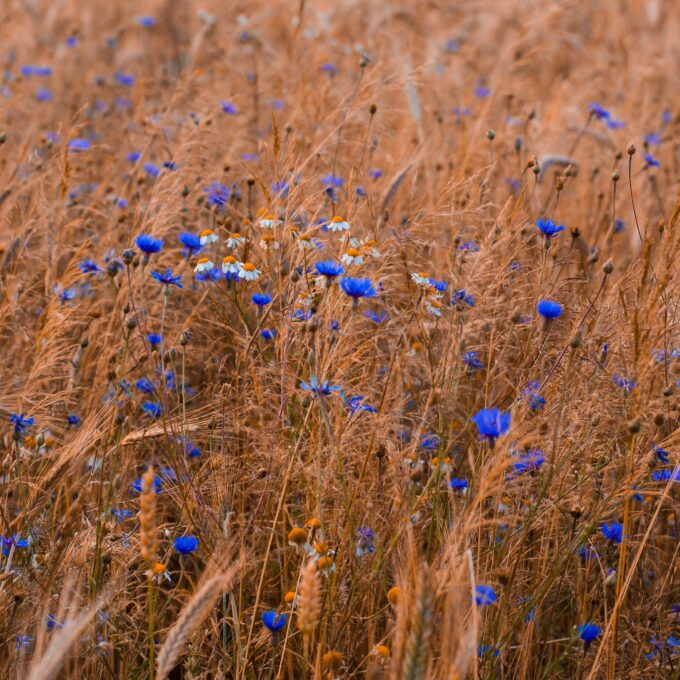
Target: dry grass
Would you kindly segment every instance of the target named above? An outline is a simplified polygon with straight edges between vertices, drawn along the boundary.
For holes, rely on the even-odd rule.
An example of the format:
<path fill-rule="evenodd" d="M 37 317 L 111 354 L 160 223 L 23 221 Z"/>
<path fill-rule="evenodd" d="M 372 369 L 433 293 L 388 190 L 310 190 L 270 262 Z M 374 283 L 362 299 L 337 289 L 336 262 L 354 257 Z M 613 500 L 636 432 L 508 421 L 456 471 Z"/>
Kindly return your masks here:
<path fill-rule="evenodd" d="M 393 2 L 67 2 L 33 1 L 2 6 L 4 70 L 0 133 L 0 392 L 1 438 L 0 677 L 91 678 L 181 678 L 676 678 L 680 676 L 677 489 L 680 263 L 680 101 L 677 85 L 679 12 L 673 0 Z M 338 284 L 316 276 L 314 264 L 346 256 L 345 276 L 370 279 L 376 295 L 353 302 Z M 509 429 L 495 440 L 483 439 L 471 418 L 485 407 L 510 415 Z M 260 271 L 259 281 L 227 280 L 220 266 L 227 255 Z M 218 237 L 199 252 L 185 253 L 178 237 L 209 229 Z M 557 300 L 564 312 L 551 322 L 536 313 L 539 299 Z M 145 256 L 135 242 L 141 232 L 163 240 L 161 251 Z M 566 229 L 547 240 L 536 226 L 549 218 Z M 279 631 L 267 630 L 262 613 L 287 614 Z M 151 277 L 167 268 L 181 278 L 181 289 Z M 216 277 L 194 272 L 201 256 L 216 264 Z M 605 537 L 604 524 L 620 523 L 621 542 Z M 344 216 L 350 231 L 328 229 L 333 215 Z M 610 112 L 608 119 L 588 108 L 596 101 Z M 254 292 L 270 295 L 264 307 L 252 302 Z M 82 271 L 83 260 L 96 261 L 100 272 Z M 33 420 L 18 426 L 9 416 L 22 413 Z M 598 626 L 591 643 L 580 626 Z M 313 377 L 329 389 L 306 390 Z M 154 16 L 150 28 L 135 16 Z"/>

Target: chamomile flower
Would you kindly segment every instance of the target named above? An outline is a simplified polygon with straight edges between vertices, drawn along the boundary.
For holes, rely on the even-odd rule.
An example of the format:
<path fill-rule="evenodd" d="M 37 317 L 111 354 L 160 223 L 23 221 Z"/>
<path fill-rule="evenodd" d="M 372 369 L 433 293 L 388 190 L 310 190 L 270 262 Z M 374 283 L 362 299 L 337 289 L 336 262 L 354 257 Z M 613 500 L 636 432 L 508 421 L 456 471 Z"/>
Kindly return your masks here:
<path fill-rule="evenodd" d="M 299 246 L 302 250 L 313 250 L 316 246 L 314 240 L 309 234 L 300 234 L 297 239 Z"/>
<path fill-rule="evenodd" d="M 425 302 L 425 307 L 427 312 L 437 317 L 441 317 L 441 305 L 437 299 L 433 298 L 428 298 Z"/>
<path fill-rule="evenodd" d="M 217 241 L 218 239 L 217 235 L 210 229 L 203 229 L 200 234 L 200 245 L 203 246 L 208 245 Z"/>
<path fill-rule="evenodd" d="M 238 274 L 242 266 L 240 262 L 236 260 L 234 256 L 229 255 L 224 257 L 222 263 L 222 272 L 225 274 Z"/>
<path fill-rule="evenodd" d="M 336 215 L 328 222 L 326 226 L 329 231 L 335 232 L 339 232 L 346 231 L 350 229 L 350 224 L 342 217 Z"/>
<path fill-rule="evenodd" d="M 279 250 L 279 242 L 271 232 L 267 232 L 262 235 L 262 237 L 260 241 L 260 245 L 264 251 L 275 250 Z"/>
<path fill-rule="evenodd" d="M 358 250 L 354 247 L 350 247 L 347 251 L 342 257 L 342 262 L 349 266 L 354 265 L 358 266 L 362 264 L 363 258 Z"/>
<path fill-rule="evenodd" d="M 261 271 L 255 268 L 253 264 L 249 262 L 246 262 L 242 264 L 240 269 L 238 273 L 238 277 L 245 280 L 249 281 L 253 281 L 258 279 L 261 275 Z"/>
<path fill-rule="evenodd" d="M 422 286 L 429 286 L 429 279 L 428 275 L 424 272 L 411 272 L 411 278 L 417 285 Z"/>
<path fill-rule="evenodd" d="M 207 257 L 199 258 L 193 271 L 200 273 L 209 272 L 214 266 L 213 262 Z"/>
<path fill-rule="evenodd" d="M 238 248 L 244 245 L 247 239 L 238 232 L 232 232 L 226 240 L 227 247 L 232 248 Z"/>
<path fill-rule="evenodd" d="M 380 251 L 378 250 L 376 241 L 372 239 L 368 239 L 362 243 L 362 248 L 363 252 L 371 257 L 375 258 L 379 258 L 381 255 Z"/>
<path fill-rule="evenodd" d="M 259 225 L 264 229 L 273 229 L 280 225 L 281 221 L 277 219 L 275 215 L 271 214 L 266 214 L 259 220 Z"/>

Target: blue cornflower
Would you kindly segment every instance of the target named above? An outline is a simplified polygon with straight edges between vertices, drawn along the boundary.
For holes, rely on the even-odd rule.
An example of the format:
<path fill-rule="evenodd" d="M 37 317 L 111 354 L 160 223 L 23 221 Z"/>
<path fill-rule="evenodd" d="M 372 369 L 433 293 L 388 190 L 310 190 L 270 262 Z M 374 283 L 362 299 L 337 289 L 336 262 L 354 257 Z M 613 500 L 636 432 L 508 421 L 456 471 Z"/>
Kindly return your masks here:
<path fill-rule="evenodd" d="M 584 561 L 588 561 L 592 559 L 596 559 L 598 555 L 597 551 L 594 547 L 590 546 L 582 545 L 579 551 L 579 555 Z"/>
<path fill-rule="evenodd" d="M 653 450 L 659 459 L 663 464 L 669 464 L 669 456 L 668 452 L 659 446 L 653 444 Z"/>
<path fill-rule="evenodd" d="M 70 426 L 76 427 L 80 425 L 80 418 L 75 414 L 71 414 L 67 416 L 67 427 L 72 427 Z"/>
<path fill-rule="evenodd" d="M 451 478 L 449 482 L 449 486 L 453 491 L 458 490 L 466 492 L 469 486 L 468 480 L 463 478 Z"/>
<path fill-rule="evenodd" d="M 84 138 L 73 138 L 68 143 L 68 151 L 78 152 L 90 150 L 91 146 L 90 141 Z"/>
<path fill-rule="evenodd" d="M 601 528 L 602 533 L 606 539 L 614 543 L 618 544 L 622 542 L 622 537 L 623 525 L 618 522 L 613 522 L 609 523 L 602 523 Z"/>
<path fill-rule="evenodd" d="M 477 244 L 473 241 L 466 241 L 458 246 L 457 250 L 461 251 L 474 252 L 478 252 L 479 248 Z"/>
<path fill-rule="evenodd" d="M 599 636 L 601 631 L 600 627 L 595 624 L 591 623 L 586 623 L 579 626 L 577 630 L 580 639 L 587 645 L 591 643 Z"/>
<path fill-rule="evenodd" d="M 126 160 L 131 163 L 136 163 L 141 157 L 141 153 L 137 151 L 132 151 L 134 152 L 131 152 L 126 156 Z"/>
<path fill-rule="evenodd" d="M 421 436 L 421 448 L 428 450 L 436 450 L 439 445 L 440 441 L 439 436 L 433 433 L 426 433 Z"/>
<path fill-rule="evenodd" d="M 324 72 L 331 74 L 329 75 L 334 75 L 337 71 L 337 69 L 335 65 L 331 63 L 325 63 L 319 68 Z"/>
<path fill-rule="evenodd" d="M 135 384 L 135 388 L 139 391 L 146 394 L 151 394 L 154 392 L 155 388 L 154 384 L 151 381 L 144 377 L 138 379 Z"/>
<path fill-rule="evenodd" d="M 202 246 L 200 242 L 200 236 L 188 232 L 184 232 L 179 235 L 179 239 L 184 248 L 183 249 L 182 254 L 185 256 L 193 255 L 201 250 Z"/>
<path fill-rule="evenodd" d="M 364 311 L 364 316 L 370 320 L 377 325 L 379 325 L 387 318 L 387 314 L 384 310 L 379 313 L 377 313 L 371 310 Z"/>
<path fill-rule="evenodd" d="M 263 329 L 261 332 L 261 336 L 265 341 L 269 341 L 273 340 L 276 336 L 276 330 L 272 329 Z"/>
<path fill-rule="evenodd" d="M 484 368 L 484 364 L 479 360 L 477 351 L 471 351 L 463 354 L 462 357 L 463 362 L 472 370 Z"/>
<path fill-rule="evenodd" d="M 142 252 L 146 254 L 151 254 L 159 252 L 163 245 L 163 239 L 156 239 L 149 235 L 145 234 L 139 234 L 135 240 L 135 243 Z"/>
<path fill-rule="evenodd" d="M 613 232 L 615 233 L 619 233 L 623 231 L 625 227 L 625 223 L 623 219 L 619 218 L 615 218 L 613 226 Z"/>
<path fill-rule="evenodd" d="M 480 436 L 485 437 L 493 441 L 498 437 L 507 432 L 510 426 L 511 416 L 509 412 L 504 413 L 496 408 L 486 408 L 477 412 L 470 420 L 476 424 Z"/>
<path fill-rule="evenodd" d="M 330 187 L 339 188 L 344 185 L 344 181 L 341 177 L 331 174 L 320 177 L 320 180 L 323 186 Z"/>
<path fill-rule="evenodd" d="M 152 163 L 148 162 L 143 164 L 143 169 L 145 173 L 151 177 L 156 178 L 160 173 L 160 168 Z"/>
<path fill-rule="evenodd" d="M 471 307 L 475 307 L 475 301 L 471 294 L 467 293 L 466 289 L 455 289 L 451 300 L 451 304 L 455 304 L 459 302 L 464 303 Z"/>
<path fill-rule="evenodd" d="M 284 199 L 288 197 L 290 187 L 288 183 L 284 180 L 280 180 L 272 183 L 270 187 L 273 195 L 279 198 Z"/>
<path fill-rule="evenodd" d="M 363 186 L 362 188 L 360 185 L 356 187 L 355 192 L 358 197 L 365 198 L 367 195 L 367 193 Z"/>
<path fill-rule="evenodd" d="M 227 202 L 231 192 L 226 186 L 216 181 L 202 191 L 207 194 L 207 200 L 209 205 L 221 209 Z"/>
<path fill-rule="evenodd" d="M 270 610 L 263 613 L 261 617 L 263 623 L 272 633 L 276 633 L 282 629 L 286 625 L 287 617 L 285 613 L 277 615 L 276 610 Z"/>
<path fill-rule="evenodd" d="M 539 395 L 538 392 L 540 385 L 539 381 L 535 380 L 534 381 L 530 381 L 522 391 L 518 400 L 525 398 L 530 408 L 537 410 L 543 409 L 546 399 Z"/>
<path fill-rule="evenodd" d="M 662 470 L 657 470 L 652 472 L 652 479 L 655 481 L 669 481 L 680 482 L 680 468 L 677 467 L 671 470 L 667 468 Z"/>
<path fill-rule="evenodd" d="M 227 114 L 232 115 L 236 114 L 237 110 L 234 104 L 223 99 L 220 103 L 222 108 L 223 113 Z"/>
<path fill-rule="evenodd" d="M 625 395 L 629 395 L 631 391 L 635 388 L 636 384 L 633 378 L 625 378 L 617 374 L 613 376 L 612 381 L 623 390 Z"/>
<path fill-rule="evenodd" d="M 357 300 L 364 297 L 371 298 L 377 295 L 370 280 L 366 278 L 344 277 L 340 281 L 340 286 L 345 294 Z"/>
<path fill-rule="evenodd" d="M 26 433 L 29 427 L 34 424 L 34 418 L 28 416 L 23 412 L 19 414 L 11 414 L 9 419 L 14 427 L 14 435 L 22 435 Z"/>
<path fill-rule="evenodd" d="M 608 110 L 601 106 L 598 102 L 593 102 L 588 107 L 589 112 L 598 120 L 606 120 L 610 118 L 610 114 Z"/>
<path fill-rule="evenodd" d="M 329 396 L 332 392 L 341 390 L 340 386 L 332 386 L 328 380 L 323 380 L 320 384 L 315 376 L 311 376 L 309 382 L 301 381 L 300 386 L 301 388 L 314 394 L 314 396 Z"/>
<path fill-rule="evenodd" d="M 147 335 L 147 339 L 150 345 L 152 350 L 159 346 L 162 341 L 162 336 L 159 334 L 155 334 L 151 333 Z"/>
<path fill-rule="evenodd" d="M 37 101 L 42 102 L 51 102 L 53 99 L 53 93 L 49 88 L 45 88 L 41 87 L 36 91 L 36 97 Z"/>
<path fill-rule="evenodd" d="M 380 179 L 383 175 L 383 171 L 381 169 L 375 168 L 374 169 L 370 169 L 368 170 L 368 174 L 371 179 L 376 180 Z"/>
<path fill-rule="evenodd" d="M 650 145 L 657 146 L 661 143 L 661 139 L 659 133 L 653 132 L 645 135 L 644 140 L 646 144 Z"/>
<path fill-rule="evenodd" d="M 444 281 L 440 281 L 432 278 L 428 278 L 428 284 L 438 292 L 444 292 L 447 287 L 447 283 Z"/>
<path fill-rule="evenodd" d="M 529 450 L 519 455 L 519 460 L 513 463 L 512 467 L 514 472 L 513 477 L 521 474 L 532 473 L 538 470 L 544 462 L 545 458 L 542 451 L 538 450 Z"/>
<path fill-rule="evenodd" d="M 52 68 L 47 66 L 23 65 L 20 70 L 22 76 L 27 77 L 34 76 L 47 77 L 52 75 Z"/>
<path fill-rule="evenodd" d="M 475 96 L 481 99 L 487 98 L 491 94 L 491 89 L 481 84 L 474 88 L 474 92 Z"/>
<path fill-rule="evenodd" d="M 354 413 L 363 411 L 372 413 L 376 413 L 377 409 L 367 403 L 362 395 L 356 395 L 346 399 L 346 402 L 353 414 Z"/>
<path fill-rule="evenodd" d="M 28 539 L 21 539 L 18 533 L 11 537 L 3 537 L 0 539 L 0 543 L 2 547 L 2 552 L 3 556 L 8 556 L 13 545 L 17 549 L 24 549 L 29 547 L 29 543 Z"/>
<path fill-rule="evenodd" d="M 258 293 L 260 292 L 252 294 L 252 301 L 256 306 L 261 307 L 265 306 L 271 302 L 271 296 L 267 293 Z"/>
<path fill-rule="evenodd" d="M 62 289 L 59 285 L 54 288 L 54 290 L 57 295 L 59 300 L 62 304 L 71 301 L 77 297 L 78 293 L 74 288 L 68 288 Z"/>
<path fill-rule="evenodd" d="M 365 555 L 375 554 L 374 539 L 374 533 L 372 529 L 368 527 L 360 527 L 357 531 L 357 538 L 358 540 L 356 550 L 357 557 L 361 557 Z"/>
<path fill-rule="evenodd" d="M 193 552 L 197 549 L 199 542 L 197 537 L 193 535 L 179 537 L 174 539 L 173 544 L 174 549 L 181 554 L 185 555 Z"/>
<path fill-rule="evenodd" d="M 79 267 L 83 274 L 96 274 L 102 271 L 95 261 L 90 259 L 86 259 L 80 262 Z"/>
<path fill-rule="evenodd" d="M 317 262 L 314 265 L 316 273 L 327 278 L 331 279 L 336 277 L 343 273 L 344 269 L 340 263 L 330 260 Z"/>
<path fill-rule="evenodd" d="M 128 87 L 134 85 L 135 80 L 135 76 L 132 74 L 128 74 L 120 72 L 117 72 L 114 76 L 115 81 L 119 84 L 123 86 Z"/>
<path fill-rule="evenodd" d="M 665 125 L 669 125 L 672 121 L 672 114 L 670 110 L 666 109 L 662 112 L 661 116 L 662 122 Z"/>
<path fill-rule="evenodd" d="M 449 38 L 445 43 L 444 48 L 446 52 L 453 53 L 458 53 L 460 45 L 458 39 L 454 38 Z"/>
<path fill-rule="evenodd" d="M 155 24 L 155 17 L 148 15 L 143 16 L 135 17 L 135 23 L 141 26 L 147 28 L 152 28 Z"/>
<path fill-rule="evenodd" d="M 563 225 L 556 225 L 554 221 L 547 219 L 540 218 L 537 222 L 537 227 L 543 236 L 544 236 L 548 239 L 565 230 Z"/>
<path fill-rule="evenodd" d="M 46 614 L 45 620 L 46 626 L 48 630 L 59 629 L 63 628 L 63 623 L 58 620 L 55 616 L 51 614 Z"/>
<path fill-rule="evenodd" d="M 562 314 L 563 308 L 560 304 L 551 300 L 545 299 L 539 301 L 537 305 L 537 310 L 538 314 L 546 319 L 550 320 L 558 318 Z"/>
<path fill-rule="evenodd" d="M 475 587 L 475 602 L 477 606 L 489 606 L 497 601 L 497 596 L 492 586 L 480 584 Z"/>
<path fill-rule="evenodd" d="M 122 522 L 134 516 L 133 511 L 126 509 L 122 509 L 112 508 L 111 513 L 113 514 L 117 521 Z"/>
<path fill-rule="evenodd" d="M 160 283 L 168 287 L 172 285 L 182 289 L 182 285 L 179 282 L 181 281 L 182 275 L 174 276 L 170 268 L 167 268 L 165 273 L 157 272 L 151 272 L 151 276 Z"/>
<path fill-rule="evenodd" d="M 177 165 L 176 162 L 172 161 L 164 161 L 163 163 L 163 167 L 169 170 L 173 171 L 177 169 Z"/>
<path fill-rule="evenodd" d="M 17 651 L 23 648 L 26 649 L 30 647 L 31 643 L 34 639 L 31 635 L 25 634 L 18 634 L 15 638 L 15 647 Z"/>
<path fill-rule="evenodd" d="M 76 36 L 71 35 L 66 39 L 65 43 L 67 47 L 71 48 L 75 47 L 78 43 L 78 40 Z"/>
<path fill-rule="evenodd" d="M 644 157 L 645 162 L 648 167 L 660 167 L 660 163 L 651 153 L 647 153 Z"/>
<path fill-rule="evenodd" d="M 141 407 L 144 413 L 151 418 L 159 418 L 161 414 L 162 410 L 160 404 L 153 402 L 147 402 L 142 403 Z"/>

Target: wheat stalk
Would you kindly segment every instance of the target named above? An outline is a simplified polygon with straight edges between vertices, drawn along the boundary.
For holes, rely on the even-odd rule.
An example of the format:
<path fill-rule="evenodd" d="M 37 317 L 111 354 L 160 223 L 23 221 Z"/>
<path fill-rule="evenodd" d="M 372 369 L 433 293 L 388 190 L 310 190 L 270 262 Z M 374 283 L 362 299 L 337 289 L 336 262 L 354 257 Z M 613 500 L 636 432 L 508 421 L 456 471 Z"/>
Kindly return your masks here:
<path fill-rule="evenodd" d="M 163 680 L 171 672 L 182 652 L 186 641 L 200 623 L 206 618 L 218 597 L 229 585 L 236 572 L 236 567 L 226 573 L 221 572 L 207 579 L 189 601 L 182 610 L 178 618 L 170 630 L 158 654 L 157 665 L 157 680 Z"/>

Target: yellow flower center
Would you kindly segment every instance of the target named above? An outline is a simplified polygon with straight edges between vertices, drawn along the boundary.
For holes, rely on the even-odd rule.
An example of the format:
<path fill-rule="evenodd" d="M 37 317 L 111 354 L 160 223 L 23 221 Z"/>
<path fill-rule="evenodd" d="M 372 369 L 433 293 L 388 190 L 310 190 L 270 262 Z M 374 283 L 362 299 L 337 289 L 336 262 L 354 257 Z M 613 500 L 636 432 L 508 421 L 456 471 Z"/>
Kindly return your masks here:
<path fill-rule="evenodd" d="M 275 216 L 271 214 L 268 214 L 264 216 L 263 220 L 274 220 L 275 218 Z"/>
<path fill-rule="evenodd" d="M 359 251 L 357 249 L 353 248 L 349 248 L 347 251 L 347 255 L 349 255 L 351 257 L 359 257 L 360 255 Z"/>
<path fill-rule="evenodd" d="M 246 271 L 250 272 L 254 271 L 255 268 L 253 264 L 249 262 L 247 262 L 243 264 L 242 269 Z"/>
<path fill-rule="evenodd" d="M 233 232 L 235 233 L 232 233 L 230 238 L 235 239 L 239 239 L 241 238 L 241 234 L 237 232 Z"/>
<path fill-rule="evenodd" d="M 213 231 L 209 229 L 204 229 L 206 230 L 202 230 L 200 236 L 202 237 L 211 235 L 213 232 Z"/>
<path fill-rule="evenodd" d="M 207 257 L 203 257 L 198 259 L 197 264 L 205 264 L 209 262 L 209 260 Z"/>
<path fill-rule="evenodd" d="M 337 223 L 344 222 L 344 218 L 341 216 L 334 216 L 331 221 L 335 223 Z"/>
<path fill-rule="evenodd" d="M 223 263 L 226 264 L 234 264 L 236 261 L 235 257 L 231 256 L 227 256 L 223 258 Z"/>

